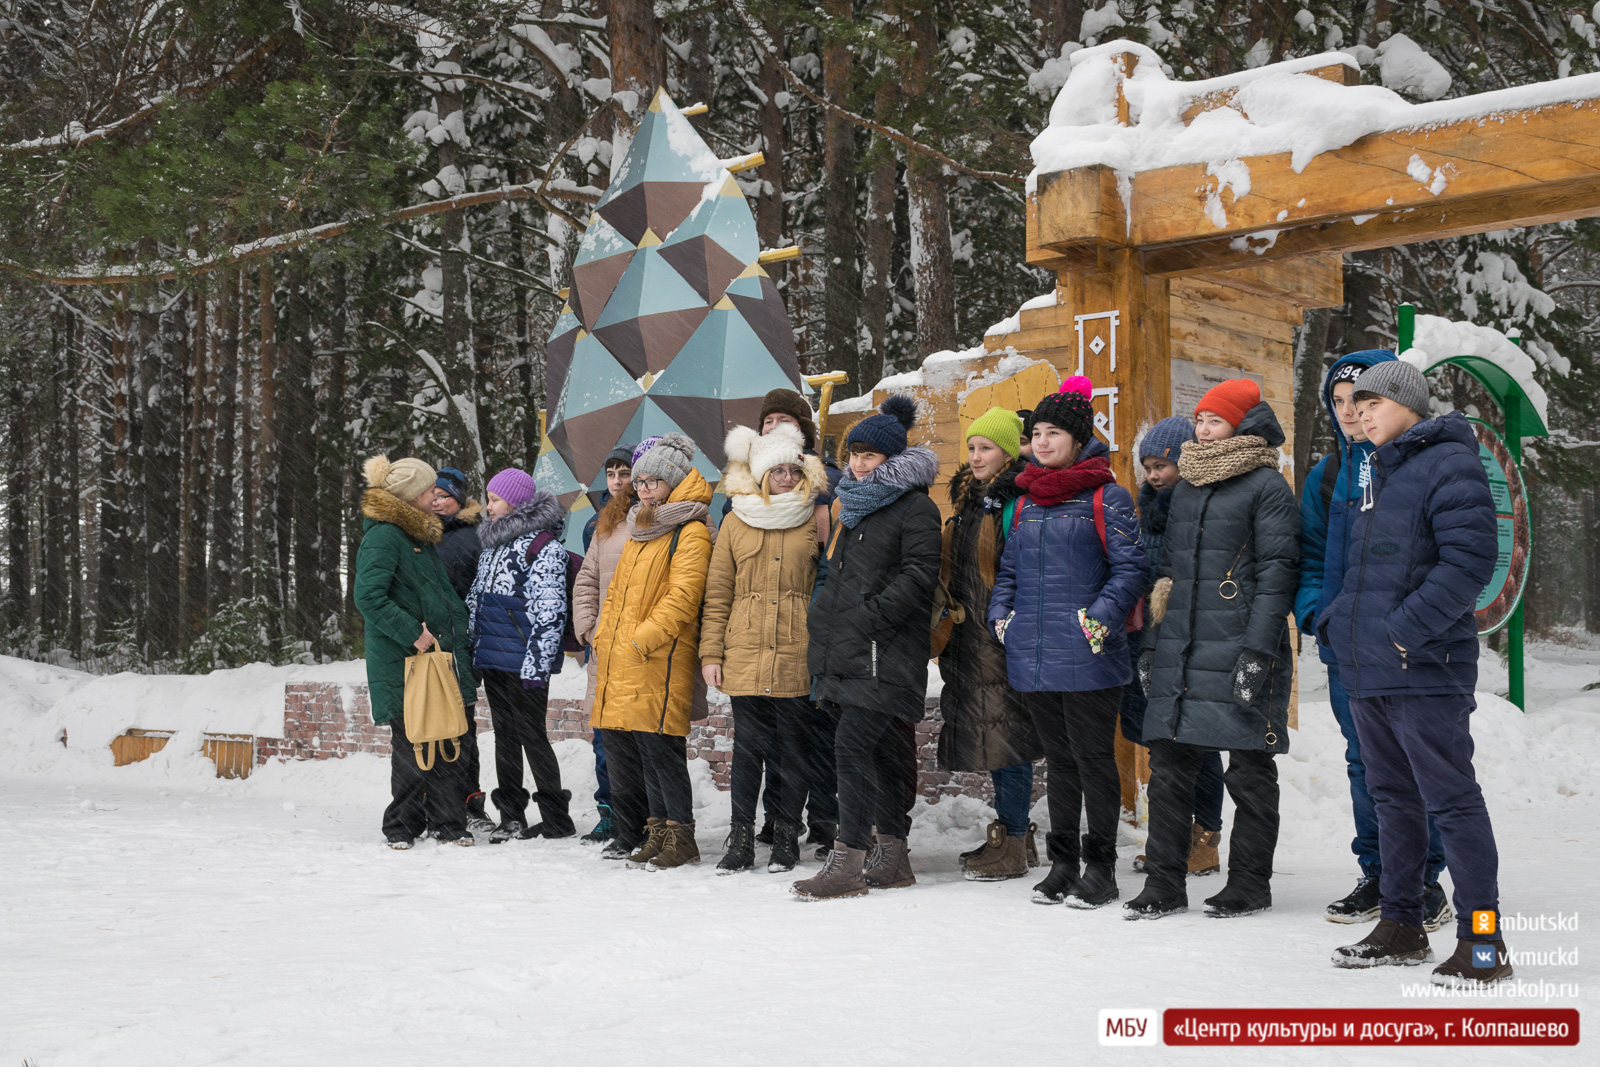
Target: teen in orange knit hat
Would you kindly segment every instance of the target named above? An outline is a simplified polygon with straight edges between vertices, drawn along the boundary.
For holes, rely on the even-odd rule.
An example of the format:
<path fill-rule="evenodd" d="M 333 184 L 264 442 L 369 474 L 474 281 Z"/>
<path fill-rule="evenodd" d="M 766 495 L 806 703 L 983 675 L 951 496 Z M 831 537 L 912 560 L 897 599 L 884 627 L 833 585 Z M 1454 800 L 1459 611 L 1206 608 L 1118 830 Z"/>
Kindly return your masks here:
<path fill-rule="evenodd" d="M 1251 379 L 1241 378 L 1221 382 L 1208 391 L 1195 407 L 1195 416 L 1204 411 L 1210 411 L 1220 416 L 1236 429 L 1246 414 L 1262 400 L 1260 386 Z"/>

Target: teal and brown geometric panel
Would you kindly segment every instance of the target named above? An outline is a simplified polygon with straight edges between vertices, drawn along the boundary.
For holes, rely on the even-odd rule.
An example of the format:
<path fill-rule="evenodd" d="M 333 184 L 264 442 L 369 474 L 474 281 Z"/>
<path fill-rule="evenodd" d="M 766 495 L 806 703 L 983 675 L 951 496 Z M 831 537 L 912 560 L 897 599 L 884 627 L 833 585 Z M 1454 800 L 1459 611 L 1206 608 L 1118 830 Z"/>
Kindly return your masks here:
<path fill-rule="evenodd" d="M 775 387 L 801 388 L 792 329 L 779 292 L 760 265 L 754 216 L 737 183 L 665 93 L 658 92 L 628 151 L 591 216 L 574 261 L 569 300 L 547 341 L 548 445 L 539 467 L 567 493 L 592 492 L 603 483 L 603 457 L 619 443 L 633 444 L 652 434 L 679 431 L 693 438 L 700 452 L 695 464 L 713 483 L 720 478 L 725 434 L 734 424 L 755 422 L 764 393 Z"/>

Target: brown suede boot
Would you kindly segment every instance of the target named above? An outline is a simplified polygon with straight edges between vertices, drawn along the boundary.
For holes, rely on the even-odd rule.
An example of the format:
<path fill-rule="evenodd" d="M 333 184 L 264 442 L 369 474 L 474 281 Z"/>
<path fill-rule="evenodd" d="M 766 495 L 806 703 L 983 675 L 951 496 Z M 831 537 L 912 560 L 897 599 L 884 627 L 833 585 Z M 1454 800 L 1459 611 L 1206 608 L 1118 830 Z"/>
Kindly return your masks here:
<path fill-rule="evenodd" d="M 869 888 L 862 874 L 867 854 L 866 850 L 851 849 L 842 841 L 836 841 L 826 857 L 822 870 L 813 877 L 793 883 L 792 894 L 804 900 L 823 900 L 866 895 Z"/>
<path fill-rule="evenodd" d="M 627 857 L 627 866 L 631 868 L 644 866 L 660 851 L 665 842 L 666 820 L 659 817 L 648 817 L 646 824 L 647 838 L 637 851 Z"/>
<path fill-rule="evenodd" d="M 1188 874 L 1193 875 L 1206 875 L 1217 873 L 1221 868 L 1218 848 L 1221 838 L 1220 832 L 1205 830 L 1196 824 L 1192 827 L 1191 846 L 1188 861 Z"/>
<path fill-rule="evenodd" d="M 1003 825 L 996 823 L 991 825 L 986 847 L 982 853 L 968 862 L 965 874 L 966 880 L 979 881 L 999 881 L 1025 876 L 1027 872 L 1026 853 L 1023 838 L 1011 836 Z"/>
<path fill-rule="evenodd" d="M 1028 869 L 1040 867 L 1041 863 L 1036 840 L 1037 824 L 1030 821 L 1027 833 L 1024 837 L 1026 861 Z"/>
<path fill-rule="evenodd" d="M 909 862 L 909 848 L 907 840 L 878 834 L 874 848 L 870 852 L 863 870 L 863 877 L 872 889 L 886 889 L 906 887 L 915 884 L 916 879 Z"/>
<path fill-rule="evenodd" d="M 700 862 L 701 858 L 695 838 L 695 823 L 691 821 L 683 824 L 664 824 L 663 829 L 663 842 L 661 848 L 646 864 L 646 869 L 656 871 Z"/>
<path fill-rule="evenodd" d="M 988 849 L 996 831 L 1004 832 L 1003 825 L 998 819 L 990 822 L 986 828 L 984 842 L 975 848 L 959 854 L 960 864 L 964 870 L 970 862 L 985 853 Z"/>

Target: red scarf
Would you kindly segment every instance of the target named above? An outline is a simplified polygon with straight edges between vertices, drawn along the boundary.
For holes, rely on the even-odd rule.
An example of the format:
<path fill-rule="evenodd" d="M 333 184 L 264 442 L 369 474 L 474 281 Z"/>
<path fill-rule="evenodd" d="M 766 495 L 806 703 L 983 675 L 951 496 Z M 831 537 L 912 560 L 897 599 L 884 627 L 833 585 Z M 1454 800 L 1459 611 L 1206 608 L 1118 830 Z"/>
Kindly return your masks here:
<path fill-rule="evenodd" d="M 1043 506 L 1054 506 L 1072 498 L 1083 491 L 1116 481 L 1105 456 L 1096 455 L 1082 459 L 1071 467 L 1059 469 L 1029 465 L 1016 477 L 1016 484 L 1026 492 L 1032 501 Z"/>

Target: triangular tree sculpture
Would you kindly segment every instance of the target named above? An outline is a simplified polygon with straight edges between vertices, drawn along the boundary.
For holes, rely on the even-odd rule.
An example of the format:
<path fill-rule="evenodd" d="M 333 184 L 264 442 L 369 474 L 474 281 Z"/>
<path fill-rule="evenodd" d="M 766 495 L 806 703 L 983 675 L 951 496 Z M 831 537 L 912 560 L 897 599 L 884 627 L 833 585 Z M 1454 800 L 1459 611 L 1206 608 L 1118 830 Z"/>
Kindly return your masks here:
<path fill-rule="evenodd" d="M 730 426 L 755 422 L 764 393 L 775 387 L 802 388 L 792 330 L 778 290 L 762 268 L 753 212 L 735 180 L 664 91 L 659 91 L 608 189 L 594 209 L 575 258 L 569 295 L 547 343 L 547 430 L 535 476 L 575 512 L 589 507 L 582 494 L 604 490 L 604 457 L 618 444 L 672 431 L 686 433 L 699 447 L 698 468 L 714 483 L 724 462 L 723 441 Z"/>

